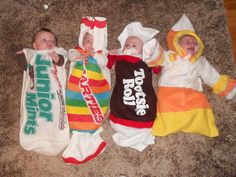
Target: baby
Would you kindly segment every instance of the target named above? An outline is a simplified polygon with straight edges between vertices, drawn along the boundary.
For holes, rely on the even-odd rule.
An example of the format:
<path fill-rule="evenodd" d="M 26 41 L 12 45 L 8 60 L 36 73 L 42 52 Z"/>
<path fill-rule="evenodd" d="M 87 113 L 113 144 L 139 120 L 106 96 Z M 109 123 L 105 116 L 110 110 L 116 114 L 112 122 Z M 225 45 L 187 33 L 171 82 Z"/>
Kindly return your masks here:
<path fill-rule="evenodd" d="M 231 79 L 225 75 L 220 75 L 210 64 L 202 54 L 204 46 L 202 42 L 195 32 L 191 23 L 187 16 L 183 15 L 181 19 L 171 29 L 167 36 L 167 41 L 169 50 L 155 60 L 147 63 L 153 66 L 155 62 L 159 65 L 164 66 L 159 81 L 157 94 L 158 102 L 158 109 L 157 118 L 154 123 L 152 131 L 153 135 L 160 136 L 164 136 L 182 131 L 183 132 L 201 134 L 210 137 L 215 137 L 219 135 L 215 122 L 213 112 L 209 103 L 202 91 L 202 80 L 207 84 L 213 88 L 213 92 L 230 100 L 236 93 L 236 80 Z"/>
<path fill-rule="evenodd" d="M 33 38 L 32 43 L 33 49 L 28 49 L 26 48 L 17 52 L 17 60 L 24 71 L 24 75 L 22 87 L 21 106 L 21 120 L 20 143 L 23 148 L 27 150 L 31 150 L 49 155 L 56 155 L 69 143 L 69 129 L 67 119 L 65 112 L 65 102 L 64 98 L 65 92 L 65 86 L 66 74 L 64 64 L 66 59 L 67 53 L 64 49 L 56 47 L 56 38 L 53 32 L 48 29 L 43 28 L 36 32 Z"/>
<path fill-rule="evenodd" d="M 152 57 L 153 52 L 146 47 L 151 43 L 155 44 L 158 42 L 153 38 L 158 32 L 157 30 L 143 27 L 141 23 L 137 22 L 132 22 L 126 26 L 118 38 L 120 42 L 122 50 L 120 52 L 116 50 L 111 50 L 108 56 L 109 61 L 108 66 L 110 69 L 115 63 L 116 81 L 110 103 L 111 112 L 110 113 L 110 124 L 116 132 L 113 136 L 115 143 L 121 146 L 133 148 L 139 151 L 143 151 L 147 146 L 154 143 L 154 136 L 151 135 L 151 128 L 156 117 L 156 98 L 154 89 L 152 83 L 152 68 L 148 67 L 144 61 L 145 60 Z M 160 70 L 160 68 L 156 68 L 157 74 Z M 149 52 L 149 56 L 145 55 Z"/>
<path fill-rule="evenodd" d="M 62 155 L 65 162 L 76 164 L 80 164 L 88 161 L 94 158 L 105 150 L 106 144 L 99 135 L 102 131 L 101 125 L 104 119 L 110 100 L 110 73 L 108 68 L 106 67 L 107 63 L 107 58 L 104 52 L 106 52 L 107 38 L 107 27 L 106 18 L 100 17 L 85 17 L 82 18 L 80 27 L 79 44 L 76 48 L 68 51 L 68 55 L 71 62 L 70 71 L 66 94 L 66 99 L 67 111 L 70 129 L 72 133 L 71 141 L 67 148 Z"/>

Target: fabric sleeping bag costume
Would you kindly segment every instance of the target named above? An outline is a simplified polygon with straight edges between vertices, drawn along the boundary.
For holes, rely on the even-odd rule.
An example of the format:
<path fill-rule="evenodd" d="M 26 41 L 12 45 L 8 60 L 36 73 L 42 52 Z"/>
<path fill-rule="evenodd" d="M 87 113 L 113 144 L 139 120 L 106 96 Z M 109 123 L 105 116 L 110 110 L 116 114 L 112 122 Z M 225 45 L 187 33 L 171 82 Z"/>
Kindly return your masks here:
<path fill-rule="evenodd" d="M 204 46 L 202 42 L 195 32 L 191 23 L 187 16 L 183 15 L 181 19 L 172 27 L 167 36 L 169 51 L 164 52 L 162 57 L 157 58 L 156 62 L 163 67 L 159 81 L 157 94 L 158 100 L 158 109 L 157 118 L 153 126 L 152 133 L 157 136 L 164 136 L 175 133 L 180 131 L 190 133 L 194 133 L 204 135 L 210 137 L 215 137 L 219 135 L 218 129 L 217 129 L 212 109 L 206 97 L 202 92 L 202 80 L 207 84 L 213 88 L 213 92 L 230 100 L 236 94 L 236 80 L 231 79 L 226 75 L 220 75 L 210 64 L 202 54 Z M 185 35 L 192 36 L 197 42 L 197 49 L 195 55 L 187 55 L 186 51 L 180 45 L 179 40 Z"/>
<path fill-rule="evenodd" d="M 24 54 L 28 68 L 25 68 L 22 87 L 21 106 L 21 118 L 20 141 L 20 145 L 27 150 L 31 150 L 48 155 L 57 155 L 69 142 L 69 129 L 66 112 L 65 111 L 66 107 L 64 97 L 65 93 L 66 77 L 65 67 L 65 61 L 62 66 L 57 66 L 52 60 L 48 53 L 54 51 L 58 54 L 64 56 L 64 62 L 67 58 L 67 52 L 61 48 L 55 48 L 48 50 L 43 50 L 23 49 Z"/>
<path fill-rule="evenodd" d="M 105 150 L 106 142 L 101 139 L 100 134 L 102 131 L 101 125 L 104 119 L 110 100 L 110 72 L 106 65 L 107 65 L 107 57 L 103 54 L 106 50 L 107 40 L 107 23 L 106 18 L 100 17 L 85 17 L 82 18 L 80 27 L 79 44 L 75 49 L 71 49 L 68 51 L 68 55 L 71 62 L 70 67 L 70 73 L 67 85 L 66 96 L 67 111 L 70 129 L 72 133 L 71 140 L 67 148 L 62 155 L 65 162 L 76 164 L 80 164 L 88 161 L 94 158 Z M 85 44 L 88 39 L 85 35 L 91 35 L 93 42 L 92 47 L 95 52 L 93 56 L 86 50 Z M 79 59 L 76 57 L 81 55 L 86 55 L 85 59 Z"/>
<path fill-rule="evenodd" d="M 111 111 L 109 117 L 111 126 L 117 132 L 113 135 L 113 139 L 118 146 L 134 148 L 139 151 L 143 151 L 147 146 L 154 143 L 154 136 L 151 135 L 151 128 L 156 117 L 156 98 L 154 89 L 152 83 L 152 68 L 147 66 L 144 60 L 147 59 L 156 53 L 155 48 L 159 43 L 153 38 L 158 32 L 157 30 L 149 28 L 144 28 L 140 22 L 132 22 L 126 26 L 118 38 L 120 42 L 122 50 L 124 50 L 125 43 L 128 37 L 132 37 L 134 36 L 140 39 L 144 45 L 142 47 L 142 52 L 140 56 L 132 55 L 132 52 L 127 51 L 123 51 L 123 53 L 116 55 L 108 55 L 108 68 L 112 68 L 115 63 L 116 81 L 111 97 L 110 106 Z M 160 67 L 156 68 L 156 73 L 160 72 Z"/>

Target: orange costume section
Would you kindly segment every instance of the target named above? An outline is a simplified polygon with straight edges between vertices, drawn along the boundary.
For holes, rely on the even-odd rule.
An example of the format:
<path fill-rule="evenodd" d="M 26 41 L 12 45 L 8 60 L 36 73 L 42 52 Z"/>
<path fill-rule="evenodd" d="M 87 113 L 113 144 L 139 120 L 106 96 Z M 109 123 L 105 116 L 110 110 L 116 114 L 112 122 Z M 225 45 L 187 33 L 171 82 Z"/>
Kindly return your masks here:
<path fill-rule="evenodd" d="M 191 133 L 197 133 L 211 137 L 218 136 L 218 131 L 215 124 L 214 117 L 213 113 L 209 104 L 205 96 L 200 92 L 196 91 L 192 89 L 185 88 L 171 87 L 160 87 L 157 94 L 158 98 L 158 118 L 155 122 L 153 128 L 152 133 L 157 136 L 163 136 L 181 131 Z"/>

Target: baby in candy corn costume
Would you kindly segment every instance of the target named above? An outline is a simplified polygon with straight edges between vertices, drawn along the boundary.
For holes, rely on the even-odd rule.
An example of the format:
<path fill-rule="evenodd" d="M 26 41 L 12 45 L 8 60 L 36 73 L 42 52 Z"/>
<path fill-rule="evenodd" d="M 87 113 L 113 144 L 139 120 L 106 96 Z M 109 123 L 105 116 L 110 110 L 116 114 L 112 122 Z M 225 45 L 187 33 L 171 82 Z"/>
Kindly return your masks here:
<path fill-rule="evenodd" d="M 195 32 L 191 23 L 187 16 L 183 15 L 179 21 L 172 27 L 167 36 L 167 41 L 169 50 L 164 52 L 157 58 L 148 62 L 148 65 L 161 65 L 163 68 L 159 81 L 157 94 L 158 100 L 158 109 L 157 118 L 154 123 L 152 130 L 153 135 L 160 136 L 164 136 L 175 133 L 180 131 L 190 133 L 194 133 L 204 135 L 210 137 L 215 137 L 219 135 L 218 129 L 217 129 L 212 109 L 207 99 L 203 93 L 202 80 L 207 84 L 213 88 L 213 92 L 218 95 L 230 99 L 236 94 L 236 80 L 232 79 L 226 75 L 220 75 L 210 64 L 202 54 L 203 52 L 204 46 L 200 38 Z"/>
<path fill-rule="evenodd" d="M 100 17 L 86 17 L 82 18 L 80 27 L 79 44 L 76 48 L 68 51 L 68 56 L 71 62 L 70 67 L 70 71 L 66 93 L 66 102 L 69 125 L 72 135 L 71 140 L 67 148 L 62 155 L 65 162 L 76 164 L 84 163 L 92 159 L 104 151 L 106 144 L 99 135 L 102 131 L 101 125 L 104 119 L 110 100 L 110 73 L 106 66 L 107 64 L 107 58 L 105 54 L 107 42 L 107 25 L 106 18 Z"/>

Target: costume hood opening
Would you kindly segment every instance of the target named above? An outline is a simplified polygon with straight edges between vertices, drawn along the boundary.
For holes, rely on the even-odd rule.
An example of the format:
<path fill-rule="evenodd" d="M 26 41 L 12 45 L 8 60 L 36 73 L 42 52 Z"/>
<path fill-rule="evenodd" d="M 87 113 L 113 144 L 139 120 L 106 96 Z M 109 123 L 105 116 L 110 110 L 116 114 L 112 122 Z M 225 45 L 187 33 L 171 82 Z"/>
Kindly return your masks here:
<path fill-rule="evenodd" d="M 107 43 L 107 22 L 106 18 L 102 17 L 96 17 L 86 16 L 81 19 L 80 28 L 80 33 L 78 41 L 80 47 L 83 49 L 83 38 L 84 36 L 87 32 L 93 35 L 93 47 L 96 53 L 97 52 L 104 52 L 106 51 Z"/>
<path fill-rule="evenodd" d="M 159 47 L 159 43 L 158 42 L 154 37 L 159 31 L 155 29 L 143 27 L 141 23 L 139 22 L 132 22 L 125 26 L 125 27 L 122 32 L 119 36 L 118 39 L 120 43 L 122 51 L 123 49 L 127 38 L 133 36 L 137 37 L 141 39 L 144 45 L 143 46 L 143 53 L 142 57 L 147 58 L 148 58 L 152 57 L 153 53 L 157 53 L 155 50 L 156 47 Z"/>
<path fill-rule="evenodd" d="M 186 35 L 193 36 L 196 40 L 198 44 L 198 49 L 195 55 L 193 55 L 188 59 L 192 62 L 196 61 L 202 55 L 204 48 L 204 46 L 201 40 L 197 34 L 196 34 L 191 22 L 190 21 L 188 17 L 184 14 L 180 19 L 171 29 L 168 33 L 167 36 L 167 44 L 169 49 L 175 52 L 182 57 L 188 56 L 187 55 L 187 54 L 180 45 L 179 42 L 179 41 L 182 37 Z"/>

